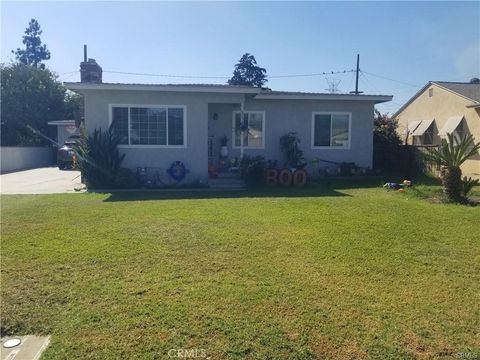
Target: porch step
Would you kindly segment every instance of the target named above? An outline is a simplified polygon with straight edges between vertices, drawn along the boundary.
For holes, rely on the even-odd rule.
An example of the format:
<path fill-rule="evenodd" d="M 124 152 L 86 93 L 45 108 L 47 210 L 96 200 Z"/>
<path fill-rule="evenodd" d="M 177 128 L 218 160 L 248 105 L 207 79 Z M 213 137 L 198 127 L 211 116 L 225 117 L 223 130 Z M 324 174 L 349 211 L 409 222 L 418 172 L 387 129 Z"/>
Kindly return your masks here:
<path fill-rule="evenodd" d="M 228 171 L 230 172 L 219 172 L 217 178 L 215 179 L 239 179 L 239 175 L 240 176 L 238 172 L 232 172 Z"/>
<path fill-rule="evenodd" d="M 245 188 L 245 184 L 241 179 L 235 178 L 216 178 L 212 179 L 209 179 L 209 184 L 211 188 L 224 189 L 243 189 Z"/>

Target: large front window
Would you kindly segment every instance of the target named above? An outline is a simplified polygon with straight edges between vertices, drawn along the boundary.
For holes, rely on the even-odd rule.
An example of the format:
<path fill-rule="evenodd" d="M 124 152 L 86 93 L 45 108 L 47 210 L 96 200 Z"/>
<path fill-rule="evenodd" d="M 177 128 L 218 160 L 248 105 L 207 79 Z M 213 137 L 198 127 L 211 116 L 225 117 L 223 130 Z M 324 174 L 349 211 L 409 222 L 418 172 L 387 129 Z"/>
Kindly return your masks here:
<path fill-rule="evenodd" d="M 350 113 L 313 113 L 312 134 L 312 148 L 349 148 L 350 144 Z"/>
<path fill-rule="evenodd" d="M 234 114 L 233 132 L 234 142 L 234 147 L 240 147 L 241 143 L 242 129 L 243 131 L 243 146 L 253 148 L 264 148 L 264 132 L 265 116 L 264 112 L 250 111 L 243 111 L 243 121 L 241 121 L 241 111 L 235 111 Z"/>
<path fill-rule="evenodd" d="M 128 145 L 146 145 L 169 146 L 185 146 L 185 108 L 174 106 L 112 106 L 112 122 L 113 130 L 121 139 L 121 144 Z"/>

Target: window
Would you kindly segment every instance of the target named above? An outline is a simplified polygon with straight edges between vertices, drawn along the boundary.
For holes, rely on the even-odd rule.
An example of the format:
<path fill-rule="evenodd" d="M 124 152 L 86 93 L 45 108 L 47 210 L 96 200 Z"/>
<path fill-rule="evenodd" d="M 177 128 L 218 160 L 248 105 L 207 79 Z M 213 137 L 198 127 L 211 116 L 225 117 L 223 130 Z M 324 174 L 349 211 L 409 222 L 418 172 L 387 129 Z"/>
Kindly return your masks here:
<path fill-rule="evenodd" d="M 112 124 L 113 130 L 121 139 L 121 144 L 130 145 L 178 146 L 185 146 L 185 108 L 173 106 L 112 106 Z"/>
<path fill-rule="evenodd" d="M 243 123 L 245 127 L 244 134 L 243 146 L 253 148 L 264 148 L 264 136 L 265 114 L 264 112 L 254 111 L 244 111 L 243 113 L 244 119 Z M 233 120 L 233 132 L 234 132 L 233 136 L 234 140 L 233 147 L 241 147 L 241 135 L 242 133 L 241 128 L 242 122 L 240 121 L 241 117 L 241 112 L 235 110 Z"/>
<path fill-rule="evenodd" d="M 430 88 L 429 91 L 429 97 L 433 97 L 433 88 Z"/>
<path fill-rule="evenodd" d="M 350 113 L 313 113 L 312 126 L 312 147 L 317 148 L 349 148 L 350 144 Z"/>

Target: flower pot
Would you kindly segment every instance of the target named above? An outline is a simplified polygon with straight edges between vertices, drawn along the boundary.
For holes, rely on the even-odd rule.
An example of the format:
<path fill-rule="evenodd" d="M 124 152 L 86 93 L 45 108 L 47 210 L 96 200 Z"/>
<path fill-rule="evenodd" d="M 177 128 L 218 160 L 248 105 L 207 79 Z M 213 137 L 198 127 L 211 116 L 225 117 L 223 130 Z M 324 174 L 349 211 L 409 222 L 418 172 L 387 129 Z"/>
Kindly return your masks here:
<path fill-rule="evenodd" d="M 221 146 L 220 152 L 220 156 L 225 157 L 229 156 L 228 155 L 228 147 L 226 146 Z"/>

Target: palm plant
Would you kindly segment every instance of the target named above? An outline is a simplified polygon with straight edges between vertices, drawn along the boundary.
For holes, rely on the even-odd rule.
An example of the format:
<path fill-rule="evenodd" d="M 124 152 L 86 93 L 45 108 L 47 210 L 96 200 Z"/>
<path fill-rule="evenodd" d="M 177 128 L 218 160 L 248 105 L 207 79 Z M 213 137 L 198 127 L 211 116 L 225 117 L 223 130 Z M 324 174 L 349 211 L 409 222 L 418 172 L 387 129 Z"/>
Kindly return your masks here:
<path fill-rule="evenodd" d="M 449 133 L 447 136 L 448 140 L 443 140 L 441 145 L 438 148 L 430 150 L 425 156 L 426 160 L 437 163 L 442 166 L 441 177 L 444 192 L 448 200 L 454 202 L 464 202 L 463 189 L 463 185 L 461 177 L 462 173 L 460 167 L 466 160 L 478 153 L 480 149 L 480 143 L 475 143 L 474 137 L 470 134 L 467 136 L 463 137 L 461 141 L 456 141 L 453 135 Z"/>

